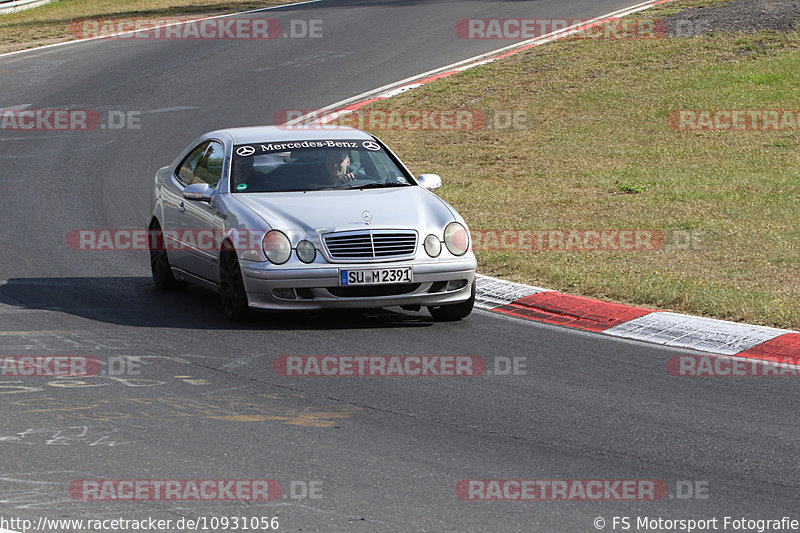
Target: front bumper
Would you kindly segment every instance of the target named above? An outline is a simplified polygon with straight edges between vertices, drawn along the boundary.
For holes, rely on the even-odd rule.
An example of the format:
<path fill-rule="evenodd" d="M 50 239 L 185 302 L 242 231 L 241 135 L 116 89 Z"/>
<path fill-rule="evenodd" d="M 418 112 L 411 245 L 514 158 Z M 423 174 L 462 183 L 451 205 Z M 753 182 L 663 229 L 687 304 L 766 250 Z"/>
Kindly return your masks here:
<path fill-rule="evenodd" d="M 243 280 L 250 307 L 271 310 L 311 310 L 331 308 L 376 308 L 405 305 L 435 306 L 460 303 L 470 298 L 477 265 L 474 257 L 459 260 L 424 263 L 398 262 L 281 268 L 270 264 L 242 261 Z M 339 268 L 356 269 L 398 268 L 411 265 L 413 274 L 413 284 L 404 284 L 339 287 Z"/>

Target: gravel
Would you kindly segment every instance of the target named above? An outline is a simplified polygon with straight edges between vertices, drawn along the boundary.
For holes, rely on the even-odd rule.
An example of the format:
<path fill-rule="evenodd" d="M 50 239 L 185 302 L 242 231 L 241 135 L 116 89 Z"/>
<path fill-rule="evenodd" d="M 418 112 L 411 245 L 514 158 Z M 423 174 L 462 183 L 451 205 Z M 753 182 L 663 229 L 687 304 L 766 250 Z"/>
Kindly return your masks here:
<path fill-rule="evenodd" d="M 666 17 L 669 35 L 678 37 L 696 35 L 717 31 L 735 31 L 752 32 L 762 30 L 771 30 L 785 32 L 794 32 L 800 30 L 800 0 L 733 0 L 732 2 L 703 8 L 690 8 L 674 15 Z"/>

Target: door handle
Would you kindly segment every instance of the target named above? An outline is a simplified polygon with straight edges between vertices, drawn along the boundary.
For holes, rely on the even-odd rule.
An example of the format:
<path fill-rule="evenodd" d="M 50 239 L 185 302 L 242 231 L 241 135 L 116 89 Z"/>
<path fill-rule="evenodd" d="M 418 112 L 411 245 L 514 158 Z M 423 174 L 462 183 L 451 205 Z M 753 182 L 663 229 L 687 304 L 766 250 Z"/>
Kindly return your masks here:
<path fill-rule="evenodd" d="M 181 212 L 185 212 L 185 206 L 183 201 L 181 201 L 179 205 L 178 203 L 177 209 Z"/>

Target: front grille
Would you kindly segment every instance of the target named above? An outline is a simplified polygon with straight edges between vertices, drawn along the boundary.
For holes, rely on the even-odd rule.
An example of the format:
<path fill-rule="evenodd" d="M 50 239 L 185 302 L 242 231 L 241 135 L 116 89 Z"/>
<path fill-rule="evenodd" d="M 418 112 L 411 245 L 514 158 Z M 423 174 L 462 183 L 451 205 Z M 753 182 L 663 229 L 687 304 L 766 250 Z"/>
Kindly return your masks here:
<path fill-rule="evenodd" d="M 417 233 L 413 231 L 377 230 L 335 233 L 323 235 L 323 240 L 331 258 L 335 260 L 347 261 L 376 259 L 380 260 L 407 257 L 413 256 L 416 250 L 417 240 Z"/>
<path fill-rule="evenodd" d="M 418 289 L 421 284 L 417 283 L 405 284 L 368 285 L 360 286 L 338 287 L 328 287 L 326 290 L 335 296 L 344 298 L 389 296 L 407 294 L 411 293 Z"/>

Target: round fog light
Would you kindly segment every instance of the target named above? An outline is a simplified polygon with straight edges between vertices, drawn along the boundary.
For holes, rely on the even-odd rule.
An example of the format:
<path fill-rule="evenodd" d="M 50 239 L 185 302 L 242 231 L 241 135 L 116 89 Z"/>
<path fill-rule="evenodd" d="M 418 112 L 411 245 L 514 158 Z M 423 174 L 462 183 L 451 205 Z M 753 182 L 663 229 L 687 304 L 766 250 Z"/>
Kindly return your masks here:
<path fill-rule="evenodd" d="M 431 234 L 426 237 L 424 241 L 424 247 L 427 254 L 431 257 L 437 257 L 440 255 L 442 246 L 440 240 L 436 236 Z"/>
<path fill-rule="evenodd" d="M 314 261 L 316 254 L 316 250 L 314 246 L 310 241 L 306 240 L 302 240 L 297 244 L 296 248 L 296 252 L 297 256 L 302 262 L 307 263 L 311 263 Z"/>

